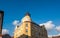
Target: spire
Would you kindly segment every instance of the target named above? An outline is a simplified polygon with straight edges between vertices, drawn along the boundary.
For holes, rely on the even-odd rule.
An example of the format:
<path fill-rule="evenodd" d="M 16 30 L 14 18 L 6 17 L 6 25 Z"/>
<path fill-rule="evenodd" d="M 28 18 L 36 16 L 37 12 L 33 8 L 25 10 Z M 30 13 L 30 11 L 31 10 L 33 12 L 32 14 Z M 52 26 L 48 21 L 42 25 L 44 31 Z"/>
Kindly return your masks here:
<path fill-rule="evenodd" d="M 26 15 L 30 16 L 30 13 L 28 12 L 26 12 Z"/>
<path fill-rule="evenodd" d="M 23 22 L 27 21 L 31 21 L 30 15 L 29 12 L 26 12 L 25 16 L 23 17 L 21 21 Z"/>

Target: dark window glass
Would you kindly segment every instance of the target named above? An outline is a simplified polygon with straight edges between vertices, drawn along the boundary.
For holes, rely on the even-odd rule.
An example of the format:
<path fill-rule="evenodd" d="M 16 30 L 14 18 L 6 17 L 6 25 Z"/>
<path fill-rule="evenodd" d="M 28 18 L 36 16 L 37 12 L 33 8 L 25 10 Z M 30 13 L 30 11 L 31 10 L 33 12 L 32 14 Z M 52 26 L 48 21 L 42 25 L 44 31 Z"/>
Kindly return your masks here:
<path fill-rule="evenodd" d="M 26 24 L 26 27 L 28 27 L 28 24 Z"/>
<path fill-rule="evenodd" d="M 40 33 L 39 34 L 40 36 Z"/>
<path fill-rule="evenodd" d="M 28 32 L 28 29 L 26 29 L 26 32 Z"/>
<path fill-rule="evenodd" d="M 37 36 L 36 38 L 38 38 Z"/>

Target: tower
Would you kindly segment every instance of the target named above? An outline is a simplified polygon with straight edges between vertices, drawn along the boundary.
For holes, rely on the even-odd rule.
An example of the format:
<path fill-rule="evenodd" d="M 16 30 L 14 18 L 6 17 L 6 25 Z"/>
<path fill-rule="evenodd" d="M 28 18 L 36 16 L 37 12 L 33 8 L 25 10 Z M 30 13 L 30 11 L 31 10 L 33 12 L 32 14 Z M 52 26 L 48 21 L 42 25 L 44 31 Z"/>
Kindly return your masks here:
<path fill-rule="evenodd" d="M 30 22 L 32 21 L 30 17 L 30 14 L 27 12 L 23 18 L 22 17 L 21 22 L 18 27 L 17 25 L 14 32 L 14 38 L 23 38 L 30 36 L 31 36 L 31 32 L 30 29 L 31 31 L 30 27 L 31 29 L 30 25 L 31 23 Z M 28 35 L 29 36 L 27 36 L 27 35 Z"/>
<path fill-rule="evenodd" d="M 30 21 L 31 23 L 31 20 L 29 12 L 26 12 L 25 16 L 22 18 L 21 22 Z"/>

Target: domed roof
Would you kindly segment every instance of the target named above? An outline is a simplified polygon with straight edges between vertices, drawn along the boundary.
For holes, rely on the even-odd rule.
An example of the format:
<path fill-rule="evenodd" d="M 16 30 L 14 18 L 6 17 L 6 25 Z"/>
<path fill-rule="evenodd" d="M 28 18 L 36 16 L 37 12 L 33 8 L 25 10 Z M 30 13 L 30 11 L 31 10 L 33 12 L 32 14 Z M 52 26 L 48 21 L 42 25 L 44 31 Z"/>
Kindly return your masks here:
<path fill-rule="evenodd" d="M 30 13 L 28 12 L 26 12 L 25 17 L 26 15 L 30 16 Z"/>
<path fill-rule="evenodd" d="M 27 21 L 31 21 L 30 14 L 27 12 L 25 16 L 26 17 L 23 17 L 21 21 L 23 22 Z"/>

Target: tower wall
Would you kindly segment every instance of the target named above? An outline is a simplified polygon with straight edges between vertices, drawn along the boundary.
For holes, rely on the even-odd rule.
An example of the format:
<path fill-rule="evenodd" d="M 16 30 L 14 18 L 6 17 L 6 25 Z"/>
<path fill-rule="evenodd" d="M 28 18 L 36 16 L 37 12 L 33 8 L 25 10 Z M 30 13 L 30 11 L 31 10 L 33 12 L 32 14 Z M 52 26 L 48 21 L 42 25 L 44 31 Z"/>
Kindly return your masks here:
<path fill-rule="evenodd" d="M 30 22 L 23 22 L 19 27 L 18 26 L 16 30 L 15 28 L 14 34 L 14 38 L 26 38 L 28 36 L 30 38 L 31 34 L 31 29 Z"/>

